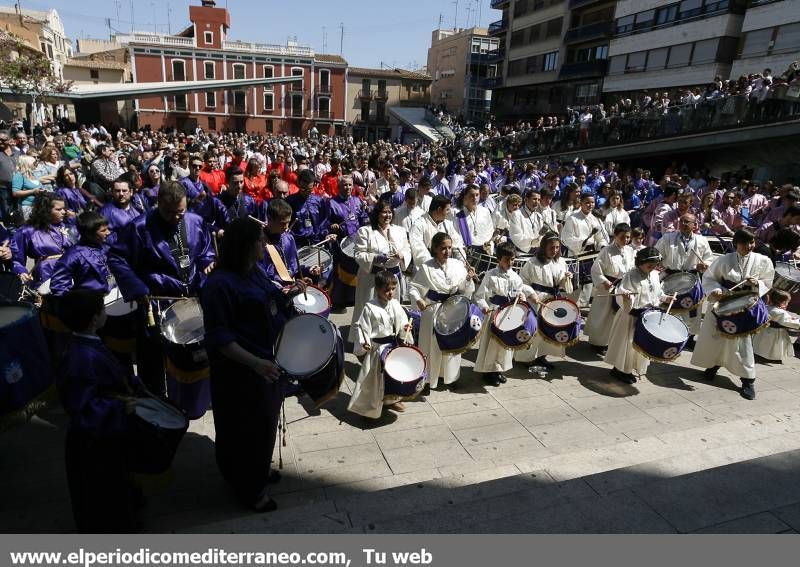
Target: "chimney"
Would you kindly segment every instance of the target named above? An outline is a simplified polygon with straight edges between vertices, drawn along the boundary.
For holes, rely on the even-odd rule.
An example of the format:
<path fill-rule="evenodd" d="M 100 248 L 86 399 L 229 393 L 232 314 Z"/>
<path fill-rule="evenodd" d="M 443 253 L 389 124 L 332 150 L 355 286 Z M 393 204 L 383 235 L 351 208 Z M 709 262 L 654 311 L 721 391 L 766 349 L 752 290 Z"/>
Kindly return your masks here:
<path fill-rule="evenodd" d="M 201 5 L 204 7 L 215 7 L 216 3 L 215 0 L 201 0 Z"/>

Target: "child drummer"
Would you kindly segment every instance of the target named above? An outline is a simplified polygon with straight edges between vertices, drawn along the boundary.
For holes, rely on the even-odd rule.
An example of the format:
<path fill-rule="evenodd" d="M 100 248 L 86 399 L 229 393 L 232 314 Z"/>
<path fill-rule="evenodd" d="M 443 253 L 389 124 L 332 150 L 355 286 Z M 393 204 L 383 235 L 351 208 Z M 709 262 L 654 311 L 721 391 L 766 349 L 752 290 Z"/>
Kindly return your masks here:
<path fill-rule="evenodd" d="M 768 295 L 769 302 L 768 309 L 770 322 L 769 327 L 760 332 L 753 337 L 753 345 L 755 354 L 767 360 L 780 362 L 784 364 L 795 357 L 793 340 L 788 331 L 800 329 L 800 317 L 786 310 L 792 297 L 788 292 L 777 289 L 771 289 Z"/>
<path fill-rule="evenodd" d="M 637 381 L 636 372 L 641 376 L 645 374 L 649 365 L 649 359 L 632 348 L 636 323 L 643 313 L 648 309 L 656 307 L 669 298 L 663 296 L 661 284 L 656 268 L 662 259 L 658 250 L 652 247 L 644 247 L 635 255 L 635 268 L 624 275 L 617 286 L 616 291 L 623 299 L 622 305 L 615 315 L 610 332 L 608 349 L 604 361 L 614 367 L 610 372 L 611 376 L 631 385 Z"/>
<path fill-rule="evenodd" d="M 356 324 L 358 338 L 354 344 L 354 352 L 362 361 L 352 397 L 347 410 L 366 417 L 376 419 L 380 417 L 384 407 L 401 413 L 405 410 L 402 401 L 384 396 L 384 380 L 381 370 L 381 355 L 384 349 L 396 344 L 413 344 L 411 329 L 407 314 L 395 297 L 398 286 L 397 277 L 387 270 L 383 270 L 374 275 L 376 297 L 367 302 Z"/>
<path fill-rule="evenodd" d="M 514 351 L 502 343 L 493 336 L 489 329 L 495 310 L 515 300 L 525 302 L 529 295 L 533 299 L 533 289 L 523 283 L 522 278 L 514 272 L 512 265 L 516 255 L 515 245 L 510 242 L 503 242 L 497 246 L 496 255 L 498 266 L 488 271 L 485 275 L 474 297 L 475 301 L 485 314 L 483 325 L 483 331 L 474 370 L 484 374 L 484 379 L 490 384 L 497 386 L 508 381 L 502 373 L 512 369 Z"/>

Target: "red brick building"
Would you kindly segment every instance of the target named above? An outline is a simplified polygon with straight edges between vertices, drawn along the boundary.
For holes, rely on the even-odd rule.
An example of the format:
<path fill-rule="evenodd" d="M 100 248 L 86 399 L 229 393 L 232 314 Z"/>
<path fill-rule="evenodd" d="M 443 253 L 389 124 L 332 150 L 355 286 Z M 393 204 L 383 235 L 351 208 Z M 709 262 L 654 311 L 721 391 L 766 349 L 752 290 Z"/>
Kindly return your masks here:
<path fill-rule="evenodd" d="M 190 26 L 176 35 L 138 33 L 119 39 L 128 43 L 133 79 L 135 83 L 246 79 L 291 76 L 303 76 L 303 82 L 248 87 L 232 90 L 208 91 L 171 96 L 154 96 L 135 100 L 139 126 L 149 125 L 153 128 L 176 127 L 185 131 L 192 131 L 198 126 L 207 131 L 239 131 L 304 135 L 313 125 L 322 133 L 331 135 L 345 132 L 346 61 L 341 56 L 317 54 L 310 48 L 294 44 L 272 45 L 227 40 L 231 19 L 228 10 L 216 7 L 214 0 L 202 0 L 202 4 L 189 7 Z"/>

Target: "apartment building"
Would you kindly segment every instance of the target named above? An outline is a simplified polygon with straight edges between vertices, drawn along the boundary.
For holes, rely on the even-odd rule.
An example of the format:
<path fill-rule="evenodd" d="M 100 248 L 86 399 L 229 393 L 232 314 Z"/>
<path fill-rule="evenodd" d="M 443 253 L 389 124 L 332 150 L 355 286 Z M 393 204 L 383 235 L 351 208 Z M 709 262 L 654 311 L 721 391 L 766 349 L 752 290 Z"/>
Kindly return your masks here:
<path fill-rule="evenodd" d="M 731 70 L 731 77 L 735 78 L 743 74 L 760 72 L 768 68 L 777 76 L 783 73 L 792 63 L 800 58 L 800 0 L 751 0 L 743 20 L 741 39 L 738 53 Z"/>
<path fill-rule="evenodd" d="M 54 74 L 59 78 L 63 78 L 63 67 L 65 63 L 73 54 L 71 42 L 66 36 L 63 24 L 57 10 L 41 11 L 23 9 L 19 10 L 16 6 L 0 6 L 0 28 L 5 28 L 9 25 L 18 26 L 37 36 L 39 49 L 47 56 L 51 63 Z"/>
<path fill-rule="evenodd" d="M 500 46 L 499 37 L 489 37 L 487 28 L 474 27 L 467 29 L 437 29 L 432 32 L 431 46 L 428 51 L 427 68 L 433 80 L 431 88 L 431 102 L 437 105 L 443 105 L 450 114 L 462 116 L 467 122 L 477 122 L 487 118 L 490 108 L 492 95 L 491 88 L 487 88 L 496 75 L 498 61 L 496 54 Z"/>

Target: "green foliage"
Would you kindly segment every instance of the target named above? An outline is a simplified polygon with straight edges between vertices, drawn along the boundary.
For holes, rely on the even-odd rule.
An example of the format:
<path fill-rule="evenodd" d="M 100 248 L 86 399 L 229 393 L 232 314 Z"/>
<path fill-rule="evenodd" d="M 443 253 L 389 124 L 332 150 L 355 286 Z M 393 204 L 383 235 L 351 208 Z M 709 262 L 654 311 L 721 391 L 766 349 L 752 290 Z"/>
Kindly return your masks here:
<path fill-rule="evenodd" d="M 16 36 L 0 30 L 0 85 L 9 89 L 14 93 L 31 95 L 34 99 L 43 97 L 49 94 L 69 92 L 72 82 L 64 82 L 53 72 L 51 63 L 44 54 L 28 46 Z"/>

